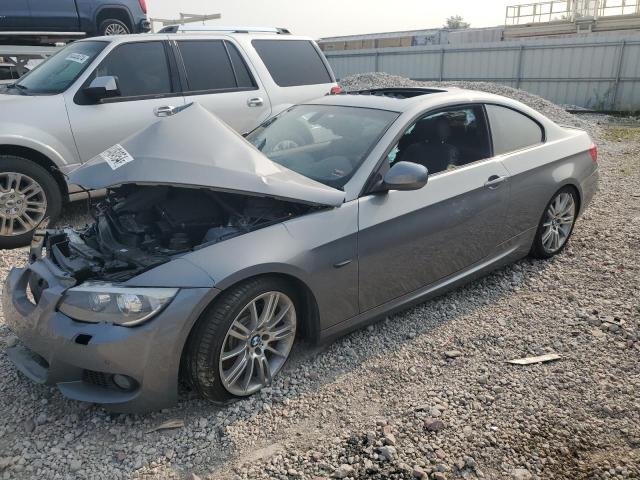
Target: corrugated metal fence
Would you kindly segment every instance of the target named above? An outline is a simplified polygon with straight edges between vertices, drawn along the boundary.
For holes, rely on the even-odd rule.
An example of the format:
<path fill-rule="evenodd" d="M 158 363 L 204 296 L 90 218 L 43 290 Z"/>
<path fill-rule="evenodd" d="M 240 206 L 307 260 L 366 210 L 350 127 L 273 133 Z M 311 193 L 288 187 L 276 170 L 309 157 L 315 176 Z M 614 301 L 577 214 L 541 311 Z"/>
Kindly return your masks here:
<path fill-rule="evenodd" d="M 330 52 L 324 52 L 339 79 L 354 73 L 384 72 L 420 80 L 458 80 L 495 82 L 534 93 L 559 104 L 575 105 L 596 110 L 616 110 L 633 111 L 640 110 L 640 34 L 621 35 L 589 35 L 581 37 L 487 43 L 471 45 L 451 45 Z"/>

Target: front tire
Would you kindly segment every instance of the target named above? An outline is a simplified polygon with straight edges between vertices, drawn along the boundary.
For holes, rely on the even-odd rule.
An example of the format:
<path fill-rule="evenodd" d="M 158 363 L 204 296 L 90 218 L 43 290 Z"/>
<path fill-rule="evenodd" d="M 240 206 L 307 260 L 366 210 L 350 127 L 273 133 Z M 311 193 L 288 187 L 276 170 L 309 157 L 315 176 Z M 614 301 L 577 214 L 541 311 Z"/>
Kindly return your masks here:
<path fill-rule="evenodd" d="M 62 206 L 62 194 L 56 181 L 48 171 L 28 159 L 15 156 L 0 156 L 0 249 L 7 249 L 25 246 L 30 243 L 34 230 L 43 219 L 48 218 L 52 224 L 59 216 Z"/>
<path fill-rule="evenodd" d="M 100 24 L 99 30 L 100 34 L 105 36 L 122 35 L 126 35 L 131 33 L 130 28 L 123 22 L 119 20 L 115 19 L 107 19 Z"/>
<path fill-rule="evenodd" d="M 544 259 L 549 258 L 559 253 L 565 248 L 573 230 L 578 211 L 578 199 L 576 191 L 573 187 L 567 186 L 556 192 L 545 208 L 544 212 L 540 221 L 538 227 L 531 251 L 531 256 L 535 258 Z"/>
<path fill-rule="evenodd" d="M 189 338 L 185 359 L 185 372 L 190 383 L 201 396 L 216 402 L 226 402 L 237 397 L 246 397 L 269 385 L 284 365 L 289 356 L 294 343 L 297 325 L 295 292 L 288 283 L 278 278 L 260 277 L 241 284 L 223 293 L 210 310 L 204 314 Z"/>

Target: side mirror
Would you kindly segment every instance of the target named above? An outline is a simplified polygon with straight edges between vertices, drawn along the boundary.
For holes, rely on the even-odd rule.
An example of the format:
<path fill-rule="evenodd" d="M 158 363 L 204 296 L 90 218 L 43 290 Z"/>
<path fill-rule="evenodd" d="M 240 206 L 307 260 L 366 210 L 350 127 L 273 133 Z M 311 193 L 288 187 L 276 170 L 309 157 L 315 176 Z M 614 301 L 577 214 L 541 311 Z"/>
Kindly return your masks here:
<path fill-rule="evenodd" d="M 102 76 L 100 77 L 96 77 L 88 86 L 83 89 L 83 91 L 87 96 L 96 101 L 99 101 L 106 98 L 110 98 L 120 96 L 121 93 L 119 88 L 118 79 L 116 76 Z"/>
<path fill-rule="evenodd" d="M 403 161 L 399 161 L 390 168 L 385 175 L 379 188 L 375 189 L 379 191 L 398 190 L 403 191 L 418 190 L 425 186 L 428 180 L 428 171 L 425 166 L 415 163 Z"/>

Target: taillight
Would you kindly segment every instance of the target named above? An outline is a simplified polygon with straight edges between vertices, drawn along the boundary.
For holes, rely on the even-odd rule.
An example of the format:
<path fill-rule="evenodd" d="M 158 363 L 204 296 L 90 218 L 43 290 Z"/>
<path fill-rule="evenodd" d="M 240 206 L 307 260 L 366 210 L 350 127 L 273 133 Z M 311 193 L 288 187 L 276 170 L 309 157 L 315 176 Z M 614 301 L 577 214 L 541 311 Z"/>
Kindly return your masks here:
<path fill-rule="evenodd" d="M 343 92 L 342 88 L 339 86 L 333 86 L 330 90 L 330 94 L 332 95 L 339 94 Z"/>
<path fill-rule="evenodd" d="M 144 14 L 147 14 L 147 9 L 146 0 L 139 0 L 139 3 L 142 10 Z"/>
<path fill-rule="evenodd" d="M 598 152 L 597 145 L 593 144 L 592 145 L 589 150 L 589 152 L 593 161 L 596 162 L 598 159 Z"/>

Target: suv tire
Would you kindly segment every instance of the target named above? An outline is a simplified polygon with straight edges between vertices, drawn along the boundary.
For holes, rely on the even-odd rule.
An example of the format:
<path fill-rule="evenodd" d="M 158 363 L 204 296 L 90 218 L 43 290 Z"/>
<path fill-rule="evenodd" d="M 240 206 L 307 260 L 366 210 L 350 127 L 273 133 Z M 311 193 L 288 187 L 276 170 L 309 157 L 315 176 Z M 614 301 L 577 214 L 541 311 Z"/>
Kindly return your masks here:
<path fill-rule="evenodd" d="M 9 249 L 25 246 L 29 244 L 35 229 L 42 219 L 49 218 L 52 224 L 59 216 L 62 206 L 62 194 L 56 181 L 47 170 L 28 159 L 16 156 L 0 156 L 0 249 Z M 44 213 L 33 209 L 39 205 L 45 207 Z M 24 223 L 28 217 L 32 221 Z M 27 200 L 31 200 L 31 205 L 27 204 Z M 9 230 L 16 233 L 9 234 Z"/>
<path fill-rule="evenodd" d="M 123 22 L 119 20 L 115 19 L 107 19 L 102 22 L 99 27 L 99 31 L 100 35 L 110 36 L 115 35 L 123 35 L 131 33 L 130 28 Z"/>

